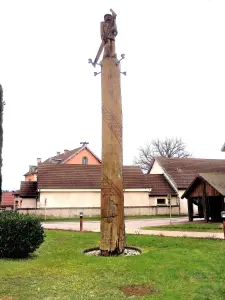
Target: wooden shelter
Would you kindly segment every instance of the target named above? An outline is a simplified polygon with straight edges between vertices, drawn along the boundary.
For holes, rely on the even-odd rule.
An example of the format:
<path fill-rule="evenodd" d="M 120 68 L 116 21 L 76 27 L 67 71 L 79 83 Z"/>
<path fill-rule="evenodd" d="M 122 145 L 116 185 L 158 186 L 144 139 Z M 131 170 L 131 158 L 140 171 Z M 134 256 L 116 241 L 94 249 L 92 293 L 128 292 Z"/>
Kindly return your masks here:
<path fill-rule="evenodd" d="M 211 218 L 211 221 L 221 221 L 221 213 L 225 208 L 224 202 L 225 196 L 225 173 L 200 173 L 192 182 L 185 192 L 182 196 L 182 198 L 186 198 L 188 202 L 188 209 L 189 221 L 193 221 L 193 218 L 204 218 L 207 223 Z M 198 215 L 193 215 L 193 206 L 194 204 L 198 206 Z"/>

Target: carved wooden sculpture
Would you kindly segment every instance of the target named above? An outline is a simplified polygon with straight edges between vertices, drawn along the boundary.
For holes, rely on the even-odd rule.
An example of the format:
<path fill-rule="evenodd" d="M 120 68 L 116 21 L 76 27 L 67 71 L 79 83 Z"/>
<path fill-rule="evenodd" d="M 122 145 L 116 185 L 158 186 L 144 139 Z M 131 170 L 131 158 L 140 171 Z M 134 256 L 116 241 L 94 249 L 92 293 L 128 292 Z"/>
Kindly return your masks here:
<path fill-rule="evenodd" d="M 116 17 L 117 16 L 115 12 L 111 9 L 112 15 L 107 13 L 104 17 L 104 21 L 100 23 L 100 29 L 101 37 L 102 41 L 93 64 L 95 66 L 97 63 L 104 48 L 104 51 L 103 58 L 108 57 L 115 57 L 116 59 L 115 48 L 115 38 L 117 34 Z"/>

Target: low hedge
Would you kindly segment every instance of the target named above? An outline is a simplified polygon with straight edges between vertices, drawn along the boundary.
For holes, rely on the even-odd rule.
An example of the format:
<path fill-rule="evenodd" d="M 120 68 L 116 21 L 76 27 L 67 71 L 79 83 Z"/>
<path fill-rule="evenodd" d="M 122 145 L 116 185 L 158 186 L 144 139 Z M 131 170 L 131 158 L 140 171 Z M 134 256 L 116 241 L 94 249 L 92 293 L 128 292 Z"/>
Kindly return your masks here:
<path fill-rule="evenodd" d="M 40 221 L 37 217 L 29 215 L 25 215 L 14 212 L 0 212 L 0 258 L 23 258 L 27 257 L 32 253 L 43 243 L 44 239 L 44 230 L 41 225 Z"/>

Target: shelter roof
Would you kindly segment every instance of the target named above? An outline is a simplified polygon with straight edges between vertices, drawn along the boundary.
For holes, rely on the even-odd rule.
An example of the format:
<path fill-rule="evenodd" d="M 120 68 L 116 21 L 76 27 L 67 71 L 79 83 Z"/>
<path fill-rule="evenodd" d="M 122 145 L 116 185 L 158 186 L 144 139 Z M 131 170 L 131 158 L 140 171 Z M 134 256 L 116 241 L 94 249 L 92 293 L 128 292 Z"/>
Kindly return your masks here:
<path fill-rule="evenodd" d="M 218 173 L 201 173 L 196 176 L 187 189 L 181 198 L 187 198 L 190 194 L 196 185 L 202 180 L 203 180 L 209 184 L 217 191 L 222 195 L 225 196 L 225 173 L 220 173 L 216 172 Z"/>

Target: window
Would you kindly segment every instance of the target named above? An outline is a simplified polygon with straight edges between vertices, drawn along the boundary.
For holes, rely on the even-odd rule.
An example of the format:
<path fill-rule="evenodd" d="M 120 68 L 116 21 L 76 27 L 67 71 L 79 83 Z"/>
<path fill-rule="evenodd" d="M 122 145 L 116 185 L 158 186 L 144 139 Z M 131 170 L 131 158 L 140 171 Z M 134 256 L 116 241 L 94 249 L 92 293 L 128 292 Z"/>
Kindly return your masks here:
<path fill-rule="evenodd" d="M 157 205 L 165 205 L 166 203 L 166 199 L 157 199 Z"/>
<path fill-rule="evenodd" d="M 82 159 L 82 164 L 86 164 L 84 165 L 88 164 L 88 159 L 85 155 Z"/>

